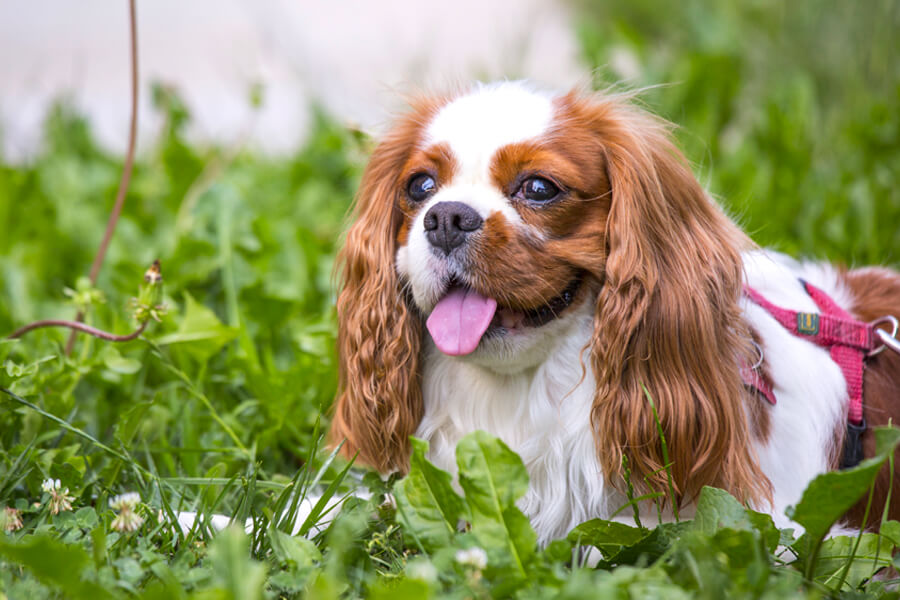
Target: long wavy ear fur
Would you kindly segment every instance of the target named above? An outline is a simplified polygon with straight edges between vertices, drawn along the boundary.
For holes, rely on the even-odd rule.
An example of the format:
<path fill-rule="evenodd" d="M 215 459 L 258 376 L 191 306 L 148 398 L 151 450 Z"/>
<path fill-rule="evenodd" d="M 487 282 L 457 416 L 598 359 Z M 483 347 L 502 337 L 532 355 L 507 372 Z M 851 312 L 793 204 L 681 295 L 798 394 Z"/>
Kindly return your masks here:
<path fill-rule="evenodd" d="M 742 360 L 752 365 L 753 349 L 738 306 L 742 283 L 741 250 L 753 245 L 707 196 L 670 140 L 664 123 L 615 98 L 593 101 L 594 123 L 603 144 L 612 197 L 607 226 L 608 257 L 596 309 L 591 358 L 598 385 L 591 414 L 604 473 L 621 474 L 624 454 L 638 486 L 669 496 L 668 476 L 672 475 L 677 503 L 696 497 L 704 484 L 724 488 L 743 501 L 771 500 L 770 485 L 758 466 L 751 444 L 744 403 L 747 397 L 737 369 Z M 668 452 L 667 464 L 650 400 L 655 404 Z"/>
<path fill-rule="evenodd" d="M 397 178 L 417 135 L 422 108 L 418 112 L 401 121 L 377 147 L 364 174 L 345 244 L 338 257 L 341 274 L 341 290 L 337 299 L 339 368 L 340 373 L 339 388 L 331 430 L 332 444 L 345 441 L 342 451 L 348 458 L 358 454 L 358 460 L 385 472 L 406 470 L 410 450 L 408 437 L 414 433 L 424 412 L 419 381 L 420 322 L 408 306 L 394 267 L 397 234 L 402 218 L 395 202 L 399 183 Z"/>

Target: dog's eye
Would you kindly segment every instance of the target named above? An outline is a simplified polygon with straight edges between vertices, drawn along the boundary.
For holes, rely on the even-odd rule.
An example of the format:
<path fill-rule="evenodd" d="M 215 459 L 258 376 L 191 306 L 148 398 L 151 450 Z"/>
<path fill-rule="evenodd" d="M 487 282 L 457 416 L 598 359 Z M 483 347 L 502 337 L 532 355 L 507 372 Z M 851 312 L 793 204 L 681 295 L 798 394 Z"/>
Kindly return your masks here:
<path fill-rule="evenodd" d="M 533 176 L 524 180 L 519 191 L 516 196 L 532 202 L 536 202 L 540 203 L 547 202 L 555 198 L 560 192 L 559 188 L 553 183 L 547 179 L 537 176 Z"/>
<path fill-rule="evenodd" d="M 436 182 L 429 174 L 419 174 L 413 176 L 410 180 L 407 187 L 407 193 L 410 199 L 416 202 L 419 202 L 427 198 L 436 191 Z"/>

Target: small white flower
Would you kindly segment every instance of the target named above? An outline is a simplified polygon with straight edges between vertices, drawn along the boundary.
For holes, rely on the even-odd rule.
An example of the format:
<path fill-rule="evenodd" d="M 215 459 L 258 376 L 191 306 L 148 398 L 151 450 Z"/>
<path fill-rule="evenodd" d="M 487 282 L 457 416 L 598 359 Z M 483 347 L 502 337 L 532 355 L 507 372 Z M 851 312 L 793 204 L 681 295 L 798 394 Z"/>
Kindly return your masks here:
<path fill-rule="evenodd" d="M 110 507 L 116 510 L 122 510 L 126 507 L 133 511 L 141 501 L 140 495 L 135 492 L 130 492 L 124 494 L 118 495 L 110 500 Z"/>
<path fill-rule="evenodd" d="M 144 520 L 140 515 L 126 508 L 119 513 L 111 523 L 111 527 L 115 530 L 121 532 L 132 532 L 138 529 L 142 524 Z"/>
<path fill-rule="evenodd" d="M 471 548 L 457 551 L 455 555 L 455 559 L 459 564 L 473 567 L 478 571 L 485 569 L 487 565 L 487 554 L 481 547 L 473 547 Z"/>
<path fill-rule="evenodd" d="M 0 513 L 0 525 L 6 532 L 12 532 L 21 529 L 23 525 L 21 518 L 21 512 L 15 508 L 7 507 Z"/>
<path fill-rule="evenodd" d="M 114 530 L 122 532 L 132 532 L 138 529 L 145 520 L 137 514 L 136 510 L 141 501 L 140 495 L 134 492 L 130 492 L 116 496 L 110 500 L 110 507 L 119 512 L 110 525 Z"/>
<path fill-rule="evenodd" d="M 50 495 L 49 505 L 51 514 L 55 515 L 62 511 L 68 511 L 72 510 L 72 502 L 75 498 L 69 495 L 69 488 L 62 488 L 61 483 L 59 479 L 45 479 L 42 484 L 42 490 Z"/>

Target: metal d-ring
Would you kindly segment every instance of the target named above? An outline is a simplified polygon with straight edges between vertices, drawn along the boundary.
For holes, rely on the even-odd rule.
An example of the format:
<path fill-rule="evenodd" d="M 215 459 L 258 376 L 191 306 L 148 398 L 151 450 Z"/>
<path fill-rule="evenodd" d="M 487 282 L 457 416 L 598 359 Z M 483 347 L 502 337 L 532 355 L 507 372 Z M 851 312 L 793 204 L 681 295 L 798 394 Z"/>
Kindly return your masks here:
<path fill-rule="evenodd" d="M 751 339 L 750 341 L 756 349 L 758 353 L 758 359 L 755 364 L 750 367 L 750 370 L 755 370 L 759 368 L 763 364 L 764 358 L 764 354 L 761 345 L 754 340 Z"/>
<path fill-rule="evenodd" d="M 897 318 L 891 315 L 886 315 L 874 320 L 869 323 L 874 329 L 874 333 L 881 339 L 882 345 L 868 353 L 867 356 L 871 357 L 876 355 L 885 349 L 885 347 L 889 347 L 896 352 L 900 353 L 900 340 L 897 339 L 898 327 L 900 327 L 900 323 Z M 890 324 L 892 328 L 890 333 L 884 329 L 878 329 L 878 326 L 884 324 Z"/>

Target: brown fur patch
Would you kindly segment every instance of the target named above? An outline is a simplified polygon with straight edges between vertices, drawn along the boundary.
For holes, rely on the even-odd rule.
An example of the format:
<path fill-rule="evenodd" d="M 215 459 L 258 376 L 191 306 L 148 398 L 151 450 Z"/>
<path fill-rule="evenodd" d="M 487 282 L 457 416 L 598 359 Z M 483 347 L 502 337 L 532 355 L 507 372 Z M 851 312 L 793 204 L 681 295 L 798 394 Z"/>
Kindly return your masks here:
<path fill-rule="evenodd" d="M 587 225 L 593 229 L 590 239 L 597 245 L 603 246 L 603 232 L 608 205 L 609 186 L 602 165 L 602 158 L 598 154 L 591 169 L 576 164 L 563 150 L 568 146 L 562 142 L 567 133 L 557 130 L 543 141 L 514 144 L 504 147 L 494 157 L 491 168 L 492 178 L 499 189 L 514 202 L 517 210 L 525 223 L 534 227 L 552 239 L 570 238 Z M 541 205 L 533 205 L 525 201 L 518 201 L 513 197 L 526 178 L 538 175 L 552 181 L 562 191 L 556 199 Z"/>

